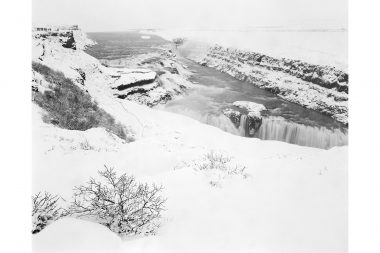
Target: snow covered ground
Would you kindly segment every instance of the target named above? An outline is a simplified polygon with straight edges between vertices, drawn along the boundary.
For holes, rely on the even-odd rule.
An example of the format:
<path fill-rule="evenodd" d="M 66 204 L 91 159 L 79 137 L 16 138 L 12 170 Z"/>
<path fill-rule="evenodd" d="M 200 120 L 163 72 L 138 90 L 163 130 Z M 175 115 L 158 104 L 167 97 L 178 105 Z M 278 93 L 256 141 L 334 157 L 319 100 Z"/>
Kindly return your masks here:
<path fill-rule="evenodd" d="M 347 71 L 348 55 L 348 38 L 347 31 L 343 30 L 304 30 L 270 29 L 232 30 L 219 31 L 217 30 L 183 30 L 168 29 L 164 30 L 157 30 L 153 33 L 169 40 L 179 37 L 185 37 L 191 40 L 206 43 L 205 47 L 218 44 L 223 46 L 249 50 L 278 58 L 285 58 L 301 60 L 312 64 L 333 66 L 343 71 Z M 149 33 L 149 31 L 143 31 L 143 33 Z"/>
<path fill-rule="evenodd" d="M 347 195 L 346 188 L 346 169 L 347 147 L 333 149 L 328 151 L 301 147 L 284 143 L 243 138 L 226 133 L 216 128 L 202 124 L 182 116 L 161 112 L 135 105 L 130 107 L 134 112 L 145 116 L 140 118 L 148 128 L 155 128 L 163 133 L 150 134 L 135 142 L 120 145 L 115 139 L 113 146 L 118 144 L 121 149 L 109 152 L 95 149 L 48 149 L 34 148 L 34 191 L 45 190 L 63 195 L 65 199 L 70 199 L 73 187 L 86 181 L 105 165 L 114 167 L 119 171 L 137 176 L 138 180 L 164 184 L 164 196 L 168 198 L 163 225 L 157 236 L 138 239 L 124 242 L 123 246 L 129 250 L 145 252 L 214 252 L 238 250 L 245 251 L 253 250 L 271 252 L 345 252 L 346 242 Z M 247 168 L 248 178 L 232 177 L 223 179 L 222 187 L 214 187 L 210 184 L 211 176 L 181 164 L 200 158 L 211 150 L 223 151 L 233 157 Z M 62 145 L 58 138 L 50 139 L 51 146 Z M 50 127 L 51 135 L 58 135 L 63 130 Z M 42 137 L 34 140 L 35 145 L 46 142 Z M 68 130 L 65 135 L 74 136 Z"/>
<path fill-rule="evenodd" d="M 92 45 L 94 42 L 88 39 L 82 31 L 72 31 L 76 48 L 67 48 L 62 46 L 62 41 L 72 38 L 69 34 L 58 35 L 33 33 L 33 40 L 32 61 L 41 62 L 55 70 L 61 71 L 68 77 L 74 80 L 82 88 L 87 90 L 94 88 L 91 86 L 86 86 L 86 83 L 91 83 L 98 82 L 97 90 L 107 90 L 111 89 L 113 93 L 105 92 L 110 96 L 120 97 L 123 98 L 129 94 L 133 95 L 126 98 L 144 104 L 152 106 L 165 101 L 179 94 L 191 84 L 187 79 L 185 75 L 180 76 L 176 75 L 172 75 L 169 71 L 165 71 L 160 77 L 153 71 L 144 66 L 139 69 L 134 68 L 106 67 L 93 57 L 83 51 L 86 47 Z M 165 63 L 175 67 L 180 71 L 186 72 L 180 64 L 174 64 L 172 60 L 166 58 Z M 103 98 L 97 98 L 98 100 Z"/>
<path fill-rule="evenodd" d="M 54 194 L 60 194 L 65 200 L 70 200 L 73 187 L 86 182 L 106 165 L 124 173 L 134 175 L 140 182 L 155 182 L 164 186 L 163 195 L 167 200 L 161 227 L 155 236 L 132 238 L 123 241 L 99 224 L 68 218 L 55 222 L 33 237 L 34 252 L 153 252 L 245 252 L 334 253 L 347 251 L 347 147 L 338 147 L 327 150 L 305 147 L 274 141 L 264 141 L 232 135 L 212 126 L 206 125 L 184 116 L 154 109 L 131 101 L 115 99 L 109 86 L 113 82 L 106 70 L 96 59 L 79 50 L 63 49 L 57 44 L 52 45 L 39 61 L 75 80 L 79 75 L 74 69 L 80 67 L 86 74 L 84 87 L 100 106 L 135 133 L 136 141 L 127 143 L 101 129 L 91 129 L 83 132 L 61 129 L 41 121 L 41 110 L 33 105 L 33 193 L 46 190 Z M 201 170 L 197 167 L 211 151 L 230 156 L 232 165 L 245 167 L 244 175 L 236 175 L 218 171 Z M 42 55 L 35 52 L 35 61 Z M 41 49 L 37 45 L 34 50 Z"/>

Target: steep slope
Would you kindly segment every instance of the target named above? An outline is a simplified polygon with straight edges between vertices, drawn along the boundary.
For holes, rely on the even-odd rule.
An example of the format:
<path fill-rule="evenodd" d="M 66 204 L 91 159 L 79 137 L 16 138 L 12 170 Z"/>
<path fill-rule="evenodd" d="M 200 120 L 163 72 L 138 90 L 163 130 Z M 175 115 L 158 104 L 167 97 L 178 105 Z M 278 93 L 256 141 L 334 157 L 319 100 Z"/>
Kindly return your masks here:
<path fill-rule="evenodd" d="M 69 78 L 73 80 L 82 88 L 90 93 L 94 98 L 100 104 L 110 96 L 139 102 L 139 103 L 151 106 L 164 102 L 179 94 L 191 84 L 186 78 L 186 76 L 171 76 L 171 73 L 166 73 L 161 78 L 156 72 L 146 68 L 138 69 L 131 69 L 116 67 L 107 67 L 102 64 L 96 59 L 83 51 L 86 47 L 91 46 L 94 42 L 88 39 L 84 33 L 79 29 L 74 31 L 65 31 L 54 33 L 47 33 L 35 32 L 33 35 L 33 49 L 32 60 L 48 66 L 55 70 L 61 71 Z M 118 109 L 113 109 L 109 108 L 105 111 L 120 110 L 120 105 Z"/>

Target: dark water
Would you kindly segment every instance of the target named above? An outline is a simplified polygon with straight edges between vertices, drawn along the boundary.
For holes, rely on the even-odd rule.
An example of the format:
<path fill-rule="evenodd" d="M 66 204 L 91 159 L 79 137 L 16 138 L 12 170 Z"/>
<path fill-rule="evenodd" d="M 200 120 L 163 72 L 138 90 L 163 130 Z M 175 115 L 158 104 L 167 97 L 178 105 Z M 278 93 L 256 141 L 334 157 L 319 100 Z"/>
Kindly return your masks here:
<path fill-rule="evenodd" d="M 158 36 L 154 35 L 144 35 L 151 37 L 148 39 L 144 39 L 140 33 L 135 31 L 131 32 L 107 32 L 87 33 L 88 37 L 98 43 L 85 51 L 95 57 L 99 59 L 118 59 L 128 57 L 139 54 L 153 52 L 157 50 L 157 47 L 162 46 L 169 43 L 167 41 Z"/>
<path fill-rule="evenodd" d="M 249 83 L 237 80 L 230 76 L 211 68 L 205 67 L 183 57 L 179 54 L 178 60 L 194 73 L 190 80 L 197 83 L 196 88 L 191 89 L 183 96 L 169 102 L 161 108 L 165 110 L 189 116 L 200 121 L 217 127 L 234 134 L 245 136 L 247 130 L 244 126 L 244 117 L 239 128 L 236 128 L 228 118 L 222 114 L 222 110 L 226 108 L 236 101 L 250 101 L 262 104 L 268 109 L 263 115 L 263 122 L 259 130 L 253 136 L 265 140 L 276 140 L 306 146 L 321 148 L 328 148 L 347 144 L 347 129 L 340 123 L 331 118 L 293 103 L 288 102 L 272 94 Z M 141 39 L 141 34 L 135 32 L 133 33 L 91 33 L 90 37 L 99 43 L 87 51 L 98 59 L 112 59 L 123 58 L 137 54 L 157 51 L 157 47 L 169 43 L 157 36 L 151 36 L 151 39 Z"/>
<path fill-rule="evenodd" d="M 301 106 L 284 100 L 267 91 L 256 87 L 249 83 L 240 81 L 226 74 L 211 68 L 205 67 L 184 58 L 180 58 L 180 61 L 184 63 L 189 69 L 195 72 L 191 80 L 200 83 L 198 87 L 192 90 L 184 97 L 169 102 L 164 106 L 167 110 L 183 114 L 197 119 L 208 124 L 216 126 L 226 131 L 244 136 L 248 133 L 244 126 L 245 122 L 241 120 L 241 125 L 238 129 L 220 112 L 236 101 L 250 101 L 262 104 L 268 109 L 263 115 L 263 122 L 259 130 L 255 133 L 255 137 L 266 140 L 277 140 L 305 146 L 309 146 L 321 148 L 328 148 L 347 144 L 347 130 L 342 124 L 329 117 L 314 111 L 306 109 Z"/>

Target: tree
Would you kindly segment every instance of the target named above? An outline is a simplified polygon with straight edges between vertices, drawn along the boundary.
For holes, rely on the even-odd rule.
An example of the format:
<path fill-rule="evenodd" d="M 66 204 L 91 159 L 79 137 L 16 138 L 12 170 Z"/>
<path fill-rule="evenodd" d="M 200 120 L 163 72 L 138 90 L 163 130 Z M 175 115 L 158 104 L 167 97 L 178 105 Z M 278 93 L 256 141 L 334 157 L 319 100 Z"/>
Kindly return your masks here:
<path fill-rule="evenodd" d="M 158 223 L 161 213 L 164 209 L 164 204 L 166 200 L 159 195 L 163 188 L 161 186 L 138 183 L 133 176 L 127 176 L 125 173 L 118 177 L 113 168 L 108 168 L 106 165 L 104 170 L 98 172 L 102 180 L 98 181 L 93 178 L 85 184 L 74 188 L 74 199 L 69 209 L 70 213 L 74 215 L 92 217 L 102 224 L 106 226 L 112 231 L 121 235 L 140 234 L 153 234 L 159 225 Z"/>
<path fill-rule="evenodd" d="M 184 45 L 182 44 L 186 41 L 185 40 L 184 38 L 175 38 L 172 40 L 173 42 L 176 46 L 176 48 L 179 46 Z"/>

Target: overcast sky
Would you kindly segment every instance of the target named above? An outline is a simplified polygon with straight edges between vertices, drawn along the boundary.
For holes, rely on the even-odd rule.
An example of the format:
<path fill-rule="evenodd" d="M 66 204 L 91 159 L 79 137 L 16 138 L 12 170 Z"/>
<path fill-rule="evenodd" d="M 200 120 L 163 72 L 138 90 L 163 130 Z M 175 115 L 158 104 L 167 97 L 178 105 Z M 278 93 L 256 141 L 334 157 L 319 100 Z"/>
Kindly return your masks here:
<path fill-rule="evenodd" d="M 347 28 L 347 0 L 33 0 L 33 25 L 77 24 L 86 31 L 119 31 L 138 28 L 175 28 L 198 29 L 228 29 L 245 28 L 261 26 L 282 26 L 307 28 L 312 27 Z"/>

